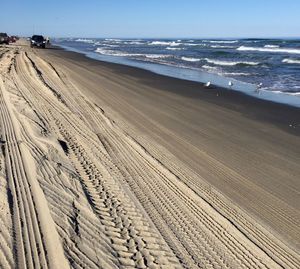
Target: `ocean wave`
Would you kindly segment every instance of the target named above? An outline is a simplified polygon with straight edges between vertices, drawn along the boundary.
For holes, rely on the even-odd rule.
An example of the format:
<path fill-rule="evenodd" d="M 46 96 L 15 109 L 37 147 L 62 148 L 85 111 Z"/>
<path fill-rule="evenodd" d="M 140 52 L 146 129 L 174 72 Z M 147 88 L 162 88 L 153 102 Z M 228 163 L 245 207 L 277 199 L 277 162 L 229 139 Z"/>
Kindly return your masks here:
<path fill-rule="evenodd" d="M 275 90 L 269 90 L 273 93 L 278 94 L 284 94 L 289 95 L 296 96 L 300 95 L 300 92 L 291 92 L 287 91 Z"/>
<path fill-rule="evenodd" d="M 217 67 L 214 66 L 204 65 L 201 67 L 209 70 L 217 70 Z"/>
<path fill-rule="evenodd" d="M 239 41 L 237 40 L 204 40 L 202 41 L 212 43 L 229 44 L 236 43 Z"/>
<path fill-rule="evenodd" d="M 109 44 L 105 44 L 105 46 L 112 47 L 116 47 L 114 48 L 119 47 L 119 45 Z"/>
<path fill-rule="evenodd" d="M 243 51 L 255 51 L 266 52 L 281 53 L 298 54 L 300 54 L 300 49 L 292 48 L 268 48 L 262 47 L 264 48 L 258 47 L 251 47 L 241 46 L 236 50 Z"/>
<path fill-rule="evenodd" d="M 187 57 L 181 57 L 182 60 L 190 62 L 198 62 L 202 59 Z"/>
<path fill-rule="evenodd" d="M 233 46 L 218 45 L 212 45 L 209 47 L 214 48 L 230 48 L 228 49 L 233 48 L 237 48 Z"/>
<path fill-rule="evenodd" d="M 123 40 L 120 39 L 107 38 L 104 40 L 109 41 L 118 41 L 119 42 Z"/>
<path fill-rule="evenodd" d="M 189 46 L 206 46 L 206 44 L 202 44 L 192 43 L 185 43 L 182 45 Z"/>
<path fill-rule="evenodd" d="M 300 60 L 296 59 L 283 59 L 282 61 L 283 63 L 294 64 L 300 64 Z"/>
<path fill-rule="evenodd" d="M 172 56 L 170 55 L 156 54 L 142 54 L 141 55 L 146 57 L 147 58 L 156 59 L 163 58 L 167 58 Z"/>
<path fill-rule="evenodd" d="M 145 57 L 151 59 L 156 59 L 163 58 L 172 57 L 172 55 L 156 54 L 148 54 L 134 53 L 130 53 L 118 51 L 111 50 L 103 48 L 98 48 L 94 51 L 103 55 L 115 56 L 122 57 Z"/>
<path fill-rule="evenodd" d="M 287 92 L 286 94 L 297 96 L 300 96 L 300 92 Z"/>
<path fill-rule="evenodd" d="M 183 48 L 172 47 L 168 47 L 165 49 L 170 50 L 183 50 Z"/>
<path fill-rule="evenodd" d="M 229 76 L 247 76 L 252 75 L 251 73 L 237 72 L 223 72 L 225 73 L 220 73 L 220 75 Z"/>
<path fill-rule="evenodd" d="M 142 54 L 129 53 L 125 53 L 118 51 L 110 50 L 106 48 L 98 48 L 94 51 L 103 55 L 116 56 L 121 56 L 126 57 L 135 56 L 139 56 Z"/>
<path fill-rule="evenodd" d="M 131 41 L 129 42 L 125 42 L 125 44 L 139 45 L 145 44 L 139 41 Z"/>
<path fill-rule="evenodd" d="M 94 43 L 94 40 L 88 39 L 78 38 L 80 39 L 76 39 L 75 42 L 79 42 L 90 43 L 90 44 Z"/>
<path fill-rule="evenodd" d="M 180 43 L 178 43 L 173 41 L 169 42 L 165 41 L 153 41 L 149 43 L 149 45 L 164 46 L 178 46 L 182 44 Z"/>
<path fill-rule="evenodd" d="M 263 47 L 268 48 L 278 48 L 281 46 L 277 45 L 266 45 Z"/>
<path fill-rule="evenodd" d="M 217 65 L 224 66 L 228 66 L 245 65 L 250 65 L 254 66 L 260 64 L 257 62 L 250 62 L 232 61 L 234 62 L 228 61 L 223 61 L 211 59 L 205 58 L 205 62 L 206 60 L 209 64 L 210 63 Z"/>

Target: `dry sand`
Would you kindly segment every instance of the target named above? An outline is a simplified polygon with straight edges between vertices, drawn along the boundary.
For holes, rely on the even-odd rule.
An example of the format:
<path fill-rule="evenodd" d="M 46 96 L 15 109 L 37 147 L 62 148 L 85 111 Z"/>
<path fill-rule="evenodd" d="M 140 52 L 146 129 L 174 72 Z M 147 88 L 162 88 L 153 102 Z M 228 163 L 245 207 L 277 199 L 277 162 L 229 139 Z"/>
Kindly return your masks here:
<path fill-rule="evenodd" d="M 1 130 L 0 179 L 0 268 L 251 268 L 300 268 L 300 180 L 300 109 L 258 100 L 230 91 L 219 89 L 203 89 L 200 84 L 159 76 L 143 70 L 91 60 L 82 55 L 53 48 L 46 50 L 30 49 L 24 40 L 15 45 L 0 47 L 0 124 Z"/>

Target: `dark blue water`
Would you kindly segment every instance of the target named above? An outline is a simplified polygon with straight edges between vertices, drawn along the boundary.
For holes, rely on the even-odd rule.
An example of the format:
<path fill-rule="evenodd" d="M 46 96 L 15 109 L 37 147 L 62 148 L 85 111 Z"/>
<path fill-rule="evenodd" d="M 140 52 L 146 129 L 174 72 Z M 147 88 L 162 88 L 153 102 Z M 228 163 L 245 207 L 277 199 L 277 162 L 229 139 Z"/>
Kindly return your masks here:
<path fill-rule="evenodd" d="M 219 40 L 197 39 L 168 40 L 138 39 L 103 39 L 63 38 L 54 40 L 54 44 L 73 50 L 84 53 L 91 57 L 102 60 L 135 66 L 150 70 L 154 72 L 185 79 L 199 81 L 204 83 L 210 81 L 217 85 L 238 90 L 257 97 L 293 105 L 300 106 L 300 40 L 276 39 L 245 39 Z"/>

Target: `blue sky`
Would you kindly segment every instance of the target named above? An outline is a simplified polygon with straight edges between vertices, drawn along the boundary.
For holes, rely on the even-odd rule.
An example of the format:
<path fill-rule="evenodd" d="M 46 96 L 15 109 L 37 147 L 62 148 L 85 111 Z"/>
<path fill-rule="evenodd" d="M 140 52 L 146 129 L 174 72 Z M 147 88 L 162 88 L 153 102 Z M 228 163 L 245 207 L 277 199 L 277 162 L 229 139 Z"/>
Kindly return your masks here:
<path fill-rule="evenodd" d="M 9 0 L 1 2 L 0 31 L 26 36 L 39 33 L 53 37 L 158 37 L 162 38 L 183 37 L 300 37 L 300 0 L 86 0 L 51 0 L 47 1 L 29 0 Z"/>

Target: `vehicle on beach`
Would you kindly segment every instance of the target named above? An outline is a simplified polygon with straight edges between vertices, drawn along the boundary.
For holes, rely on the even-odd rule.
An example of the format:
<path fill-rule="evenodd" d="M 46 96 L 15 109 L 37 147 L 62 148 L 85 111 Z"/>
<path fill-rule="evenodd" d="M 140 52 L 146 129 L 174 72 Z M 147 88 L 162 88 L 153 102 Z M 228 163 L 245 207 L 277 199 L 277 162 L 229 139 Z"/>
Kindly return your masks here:
<path fill-rule="evenodd" d="M 31 38 L 30 43 L 31 47 L 37 47 L 46 48 L 46 42 L 45 38 L 41 35 L 33 35 Z"/>
<path fill-rule="evenodd" d="M 15 36 L 11 36 L 10 35 L 9 40 L 10 43 L 14 43 L 19 39 Z"/>
<path fill-rule="evenodd" d="M 0 44 L 7 44 L 8 46 L 9 42 L 9 36 L 5 33 L 0 33 Z"/>

